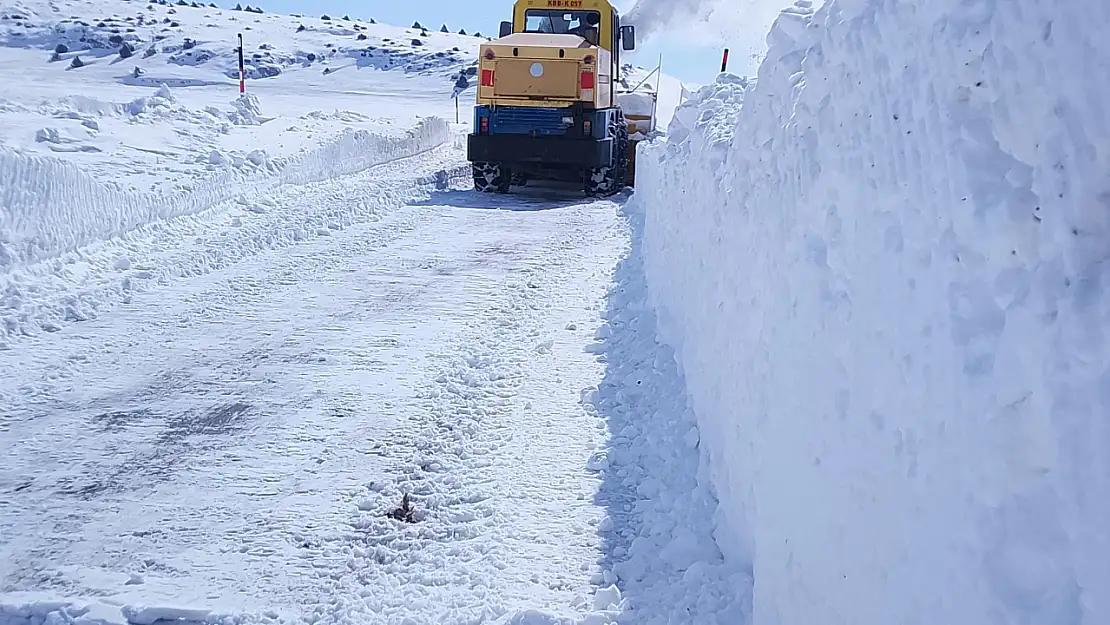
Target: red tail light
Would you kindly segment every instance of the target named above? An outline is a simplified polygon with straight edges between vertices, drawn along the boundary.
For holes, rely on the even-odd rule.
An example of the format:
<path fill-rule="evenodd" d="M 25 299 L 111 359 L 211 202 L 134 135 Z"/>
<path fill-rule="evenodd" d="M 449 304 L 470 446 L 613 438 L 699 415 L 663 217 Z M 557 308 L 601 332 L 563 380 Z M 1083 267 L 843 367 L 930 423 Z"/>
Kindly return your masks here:
<path fill-rule="evenodd" d="M 480 117 L 479 123 L 480 133 L 488 133 L 489 129 L 489 117 Z"/>
<path fill-rule="evenodd" d="M 589 72 L 583 71 L 581 74 L 581 89 L 586 90 L 595 88 L 595 75 L 593 72 Z"/>
<path fill-rule="evenodd" d="M 486 87 L 490 87 L 494 86 L 494 70 L 488 69 L 482 69 L 481 72 L 481 77 L 480 82 L 481 86 Z"/>

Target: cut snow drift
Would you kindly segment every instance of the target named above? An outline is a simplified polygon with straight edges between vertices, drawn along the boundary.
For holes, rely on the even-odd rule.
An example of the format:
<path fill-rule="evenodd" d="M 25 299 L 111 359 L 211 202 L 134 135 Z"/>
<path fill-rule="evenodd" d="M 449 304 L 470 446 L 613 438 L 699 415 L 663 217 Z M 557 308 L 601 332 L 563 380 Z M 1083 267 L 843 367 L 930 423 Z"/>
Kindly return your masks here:
<path fill-rule="evenodd" d="M 769 36 L 770 48 L 756 84 L 724 75 L 677 112 L 667 141 L 642 151 L 635 202 L 645 214 L 647 278 L 663 336 L 675 348 L 687 381 L 720 505 L 718 541 L 729 559 L 753 564 L 753 623 L 937 624 L 1059 623 L 1097 625 L 1110 622 L 1110 360 L 1110 279 L 1106 259 L 1110 236 L 1110 87 L 1092 77 L 1110 61 L 1110 7 L 1102 3 L 968 2 L 890 3 L 833 0 L 815 14 L 804 1 L 781 14 Z"/>
<path fill-rule="evenodd" d="M 176 197 L 115 191 L 65 162 L 26 155 L 10 149 L 0 149 L 0 254 L 0 275 L 18 265 L 42 261 L 91 242 L 119 236 L 137 227 L 198 212 L 246 192 L 254 194 L 281 184 L 303 184 L 350 174 L 389 161 L 414 155 L 450 141 L 451 133 L 445 120 L 431 118 L 401 137 L 375 135 L 366 131 L 349 131 L 319 149 L 277 166 L 275 171 L 263 171 L 262 175 L 230 171 Z M 268 164 L 260 154 L 246 158 L 257 167 Z"/>

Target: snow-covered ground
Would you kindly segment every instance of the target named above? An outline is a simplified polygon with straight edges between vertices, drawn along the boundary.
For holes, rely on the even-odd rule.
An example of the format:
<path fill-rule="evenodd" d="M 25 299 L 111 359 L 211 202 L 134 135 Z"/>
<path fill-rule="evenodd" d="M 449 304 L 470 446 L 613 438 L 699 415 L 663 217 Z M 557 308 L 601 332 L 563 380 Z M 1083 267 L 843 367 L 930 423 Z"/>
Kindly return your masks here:
<path fill-rule="evenodd" d="M 687 383 L 713 488 L 720 500 L 716 536 L 728 562 L 751 564 L 754 624 L 1101 624 L 1110 622 L 1110 360 L 1105 328 L 1110 315 L 1107 251 L 1110 247 L 1110 92 L 1104 70 L 1110 62 L 1110 8 L 1104 3 L 831 0 L 815 14 L 804 1 L 781 16 L 769 37 L 770 48 L 755 82 L 725 75 L 678 111 L 667 138 L 643 154 L 632 212 L 644 216 L 646 278 L 665 342 L 674 347 Z"/>
<path fill-rule="evenodd" d="M 454 77 L 472 67 L 479 37 L 373 24 L 339 16 L 291 17 L 186 5 L 35 0 L 0 11 L 0 346 L 0 625 L 185 623 L 638 624 L 1103 624 L 1110 621 L 1110 350 L 1105 347 L 1110 131 L 1102 69 L 1110 60 L 1110 10 L 1099 4 L 827 1 L 818 11 L 803 0 L 780 16 L 756 79 L 725 75 L 669 116 L 679 85 L 670 79 L 660 115 L 669 135 L 641 147 L 636 194 L 596 202 L 535 187 L 508 197 L 471 192 L 462 145 L 470 91 L 454 124 Z M 234 36 L 243 32 L 251 65 L 246 97 L 237 94 Z"/>
<path fill-rule="evenodd" d="M 617 621 L 727 623 L 746 610 L 746 598 L 731 592 L 748 573 L 726 566 L 710 535 L 714 499 L 699 475 L 697 435 L 674 362 L 655 342 L 637 245 L 640 221 L 625 219 L 623 195 L 599 202 L 542 188 L 506 198 L 471 192 L 462 141 L 473 91 L 464 92 L 459 126 L 451 97 L 457 74 L 472 66 L 480 38 L 343 19 L 299 18 L 178 4 L 44 0 L 0 7 L 0 302 L 0 625 L 310 623 L 597 625 Z M 244 33 L 250 66 L 246 97 L 238 94 L 234 36 Z M 663 123 L 679 85 L 664 76 Z"/>

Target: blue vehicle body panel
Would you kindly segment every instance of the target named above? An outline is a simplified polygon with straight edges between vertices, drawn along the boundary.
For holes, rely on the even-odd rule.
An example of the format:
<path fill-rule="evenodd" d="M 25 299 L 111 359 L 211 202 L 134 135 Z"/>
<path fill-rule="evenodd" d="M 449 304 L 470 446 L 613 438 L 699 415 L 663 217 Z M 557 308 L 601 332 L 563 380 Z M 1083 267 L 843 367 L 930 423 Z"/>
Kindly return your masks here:
<path fill-rule="evenodd" d="M 484 117 L 489 119 L 489 135 L 532 135 L 544 137 L 587 136 L 600 140 L 606 138 L 609 117 L 614 113 L 614 109 L 580 110 L 576 112 L 574 108 L 500 106 L 495 108 L 487 106 L 476 106 L 474 112 L 474 133 L 480 133 L 480 119 Z M 591 124 L 591 132 L 584 136 L 579 129 L 580 120 L 589 120 Z M 576 119 L 571 123 L 565 122 L 567 118 Z"/>

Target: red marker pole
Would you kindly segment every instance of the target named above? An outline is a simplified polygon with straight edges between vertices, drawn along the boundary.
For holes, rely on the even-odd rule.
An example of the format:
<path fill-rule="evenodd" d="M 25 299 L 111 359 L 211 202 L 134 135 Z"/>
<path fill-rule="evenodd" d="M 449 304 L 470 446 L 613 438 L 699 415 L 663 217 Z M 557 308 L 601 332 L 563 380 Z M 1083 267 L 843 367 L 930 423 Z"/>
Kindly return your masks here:
<path fill-rule="evenodd" d="M 729 49 L 725 47 L 723 54 L 722 62 L 721 67 L 721 73 L 725 73 L 727 71 L 727 67 L 729 54 Z"/>
<path fill-rule="evenodd" d="M 238 37 L 239 44 L 238 51 L 239 70 L 240 80 L 240 92 L 241 94 L 245 93 L 245 79 L 244 56 L 243 41 L 242 34 L 239 32 Z"/>

